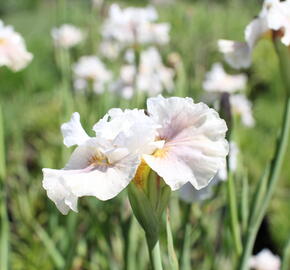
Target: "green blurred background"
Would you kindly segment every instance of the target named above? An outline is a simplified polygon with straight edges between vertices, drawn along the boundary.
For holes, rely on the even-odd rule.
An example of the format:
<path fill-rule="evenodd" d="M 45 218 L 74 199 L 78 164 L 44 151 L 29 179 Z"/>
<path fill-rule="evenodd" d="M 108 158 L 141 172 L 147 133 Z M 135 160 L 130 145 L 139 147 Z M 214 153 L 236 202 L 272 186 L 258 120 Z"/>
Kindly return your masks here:
<path fill-rule="evenodd" d="M 100 39 L 101 14 L 94 14 L 91 10 L 89 1 L 81 0 L 68 0 L 64 10 L 61 2 L 53 0 L 9 0 L 0 2 L 0 18 L 4 23 L 13 25 L 25 38 L 28 50 L 34 54 L 33 62 L 23 71 L 14 73 L 5 68 L 0 69 L 0 97 L 4 112 L 5 134 L 7 157 L 8 175 L 5 181 L 7 190 L 9 219 L 11 227 L 10 244 L 12 269 L 129 269 L 123 259 L 127 252 L 125 246 L 132 237 L 136 237 L 135 245 L 132 255 L 139 256 L 147 249 L 140 241 L 142 233 L 136 226 L 136 236 L 128 233 L 130 210 L 126 202 L 124 194 L 106 203 L 90 198 L 80 199 L 79 214 L 70 213 L 67 217 L 61 216 L 53 204 L 47 197 L 41 185 L 43 167 L 58 168 L 64 166 L 61 155 L 62 141 L 59 126 L 63 118 L 61 106 L 60 89 L 62 83 L 60 73 L 56 66 L 52 40 L 50 34 L 52 27 L 65 23 L 71 23 L 89 30 L 89 37 L 86 42 L 72 52 L 73 61 L 83 54 L 94 54 Z M 185 1 L 177 0 L 171 5 L 157 7 L 162 22 L 169 22 L 172 26 L 170 44 L 161 49 L 161 53 L 164 57 L 171 52 L 178 52 L 185 66 L 187 95 L 191 96 L 198 101 L 202 94 L 202 83 L 205 73 L 215 61 L 222 62 L 222 56 L 217 51 L 216 41 L 220 38 L 242 40 L 244 28 L 260 9 L 261 1 L 201 1 Z M 247 92 L 253 103 L 256 126 L 251 129 L 239 127 L 240 148 L 244 154 L 243 162 L 248 171 L 251 186 L 257 181 L 266 163 L 273 153 L 273 146 L 280 126 L 283 107 L 283 90 L 276 57 L 272 44 L 269 40 L 262 40 L 255 51 L 253 66 L 246 72 L 249 77 Z M 290 232 L 289 203 L 290 181 L 290 153 L 288 149 L 281 180 L 276 191 L 266 218 L 256 248 L 267 246 L 280 254 Z M 144 6 L 146 1 L 128 1 L 118 1 L 123 6 L 133 5 Z M 202 209 L 205 221 L 212 207 L 207 205 Z M 143 269 L 141 264 L 146 265 L 146 254 L 145 259 L 141 256 L 138 268 Z M 83 118 L 85 126 L 90 128 L 93 122 Z M 202 255 L 195 254 L 197 265 L 201 261 Z M 183 206 L 174 201 L 177 213 Z M 106 64 L 114 70 L 115 63 L 109 62 Z M 178 235 L 178 221 L 173 227 Z M 96 113 L 95 120 L 102 116 Z M 229 72 L 235 72 L 227 66 Z M 197 220 L 193 218 L 193 227 Z M 209 269 L 202 265 L 200 269 Z"/>

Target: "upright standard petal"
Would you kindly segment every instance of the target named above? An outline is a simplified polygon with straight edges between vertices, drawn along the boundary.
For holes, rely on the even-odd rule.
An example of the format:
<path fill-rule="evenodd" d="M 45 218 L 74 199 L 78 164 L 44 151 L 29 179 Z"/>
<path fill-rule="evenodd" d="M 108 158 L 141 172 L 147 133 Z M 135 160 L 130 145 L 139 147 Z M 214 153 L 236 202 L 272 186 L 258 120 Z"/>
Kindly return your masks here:
<path fill-rule="evenodd" d="M 78 112 L 74 112 L 69 122 L 62 124 L 61 129 L 64 138 L 63 143 L 68 147 L 75 145 L 80 145 L 87 141 L 90 138 L 85 131 L 82 126 L 80 122 L 80 116 Z"/>
<path fill-rule="evenodd" d="M 148 112 L 150 116 L 155 122 L 161 126 L 158 130 L 158 140 L 162 140 L 165 142 L 163 147 L 150 155 L 142 155 L 145 161 L 173 190 L 179 189 L 184 183 L 190 182 L 196 189 L 200 189 L 206 186 L 219 169 L 223 167 L 225 163 L 225 158 L 228 152 L 228 144 L 224 137 L 227 130 L 225 121 L 220 118 L 217 112 L 202 103 L 195 104 L 191 98 L 180 98 L 174 97 L 165 99 L 161 96 L 157 97 L 148 99 L 147 104 Z"/>

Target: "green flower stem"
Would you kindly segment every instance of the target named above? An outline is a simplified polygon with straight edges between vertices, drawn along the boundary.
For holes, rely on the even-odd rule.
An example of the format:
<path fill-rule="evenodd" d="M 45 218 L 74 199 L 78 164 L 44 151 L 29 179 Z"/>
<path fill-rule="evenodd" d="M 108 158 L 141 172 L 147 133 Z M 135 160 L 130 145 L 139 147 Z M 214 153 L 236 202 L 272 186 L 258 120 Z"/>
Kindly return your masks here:
<path fill-rule="evenodd" d="M 152 245 L 152 242 L 149 236 L 146 233 L 146 238 L 149 254 L 151 264 L 152 268 L 152 270 L 163 270 L 161 257 L 160 250 L 159 241 L 158 241 Z"/>
<path fill-rule="evenodd" d="M 281 270 L 285 270 L 289 269 L 290 259 L 290 238 L 289 238 L 284 249 L 282 260 L 282 263 Z"/>
<path fill-rule="evenodd" d="M 2 108 L 0 103 L 0 229 L 1 227 L 0 236 L 0 269 L 7 270 L 9 269 L 9 235 L 10 233 L 8 216 L 7 209 L 7 201 L 6 203 L 7 197 L 6 188 L 4 180 L 6 176 L 6 169 L 5 152 L 4 131 L 4 127 L 2 113 Z"/>
<path fill-rule="evenodd" d="M 226 187 L 227 189 L 227 195 L 230 214 L 230 226 L 233 239 L 236 253 L 239 257 L 242 252 L 242 248 L 241 235 L 240 226 L 238 216 L 238 208 L 237 204 L 235 186 L 233 176 L 229 166 L 229 154 L 227 157 L 227 168 L 228 178 Z M 226 122 L 228 127 L 228 131 L 226 137 L 229 143 L 231 140 L 233 129 L 233 122 L 230 101 L 230 97 L 228 93 L 223 93 L 221 97 L 220 106 L 220 113 L 223 119 L 224 118 Z"/>
<path fill-rule="evenodd" d="M 238 256 L 242 253 L 242 247 L 240 229 L 238 217 L 238 211 L 236 198 L 236 194 L 235 187 L 233 181 L 234 181 L 232 173 L 228 170 L 227 190 L 228 198 L 230 213 L 230 224 L 234 242 L 235 249 Z"/>
<path fill-rule="evenodd" d="M 265 195 L 264 200 L 259 210 L 256 217 L 253 217 L 253 219 L 249 226 L 247 235 L 246 236 L 244 249 L 239 266 L 238 265 L 238 270 L 248 270 L 248 260 L 252 253 L 253 246 L 256 238 L 257 233 L 267 209 L 268 206 L 273 194 L 279 178 L 288 143 L 290 127 L 290 99 L 288 96 L 286 103 L 283 119 L 282 129 L 281 134 L 277 141 L 276 151 L 270 165 L 270 170 L 269 174 L 267 190 Z"/>

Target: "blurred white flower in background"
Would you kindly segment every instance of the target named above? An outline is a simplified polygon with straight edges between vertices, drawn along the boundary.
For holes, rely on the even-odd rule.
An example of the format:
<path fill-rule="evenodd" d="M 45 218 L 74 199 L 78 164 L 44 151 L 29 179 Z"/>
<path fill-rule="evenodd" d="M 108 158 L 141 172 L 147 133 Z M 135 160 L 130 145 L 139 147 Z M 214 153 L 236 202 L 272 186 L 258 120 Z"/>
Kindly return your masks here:
<path fill-rule="evenodd" d="M 119 56 L 121 49 L 120 45 L 116 42 L 112 41 L 102 41 L 99 46 L 99 49 L 100 53 L 102 56 L 112 60 L 116 59 Z"/>
<path fill-rule="evenodd" d="M 98 8 L 102 6 L 104 2 L 104 0 L 92 0 L 92 4 L 93 8 Z"/>
<path fill-rule="evenodd" d="M 89 137 L 81 126 L 79 113 L 74 113 L 70 121 L 62 125 L 61 129 L 64 137 L 64 144 L 69 147 L 77 144 L 77 146 L 66 166 L 62 170 L 43 169 L 43 186 L 47 192 L 48 197 L 52 200 L 63 214 L 67 214 L 70 209 L 77 212 L 77 201 L 80 196 L 94 196 L 101 200 L 107 200 L 112 198 L 122 191 L 134 177 L 142 159 L 153 170 L 174 190 L 189 182 L 197 189 L 205 187 L 220 168 L 224 166 L 226 156 L 228 152 L 228 144 L 225 138 L 227 128 L 224 120 L 220 119 L 218 113 L 203 103 L 194 104 L 192 98 L 165 98 L 159 96 L 147 99 L 147 109 L 148 115 L 142 110 L 131 110 L 111 109 L 99 122 L 94 125 L 95 137 Z"/>
<path fill-rule="evenodd" d="M 232 141 L 229 144 L 229 168 L 231 172 L 236 172 L 238 165 L 238 159 L 240 151 L 238 146 L 236 142 Z M 215 176 L 215 177 L 218 181 L 216 182 L 222 181 L 226 181 L 228 177 L 227 171 L 227 167 L 226 165 L 222 168 L 221 168 Z"/>
<path fill-rule="evenodd" d="M 102 93 L 105 89 L 106 85 L 112 78 L 112 74 L 105 66 L 97 56 L 82 56 L 79 60 L 73 67 L 74 79 L 74 85 L 75 89 L 81 91 L 85 90 L 89 88 L 91 83 L 94 93 Z"/>
<path fill-rule="evenodd" d="M 224 54 L 225 60 L 229 65 L 236 69 L 244 68 L 248 68 L 251 64 L 251 51 L 246 42 L 240 42 L 222 39 L 218 41 L 218 47 L 220 52 Z"/>
<path fill-rule="evenodd" d="M 151 0 L 150 2 L 155 5 L 169 5 L 174 3 L 176 1 L 174 0 Z"/>
<path fill-rule="evenodd" d="M 180 188 L 178 192 L 179 198 L 183 201 L 187 203 L 191 203 L 200 202 L 208 199 L 212 197 L 213 195 L 213 187 L 216 183 L 217 182 L 217 178 L 214 178 L 214 179 L 210 181 L 209 185 L 199 190 L 195 189 L 192 184 L 188 182 Z"/>
<path fill-rule="evenodd" d="M 281 40 L 284 45 L 289 46 L 290 44 L 290 1 L 288 0 L 284 1 L 280 1 L 276 0 L 275 2 L 274 0 L 271 8 L 269 8 L 268 18 L 267 16 L 268 24 L 269 28 L 277 31 L 281 30 L 283 33 Z"/>
<path fill-rule="evenodd" d="M 134 81 L 136 74 L 136 69 L 134 65 L 125 65 L 120 68 L 120 74 L 118 80 L 112 83 L 110 87 L 110 90 L 119 94 L 119 95 L 125 99 L 130 99 L 133 97 L 134 93 Z"/>
<path fill-rule="evenodd" d="M 252 52 L 258 41 L 264 36 L 273 31 L 280 31 L 281 41 L 284 45 L 289 46 L 290 44 L 290 23 L 289 19 L 290 15 L 290 0 L 283 1 L 275 0 L 265 0 L 261 11 L 257 17 L 250 22 L 247 26 L 245 30 L 245 42 L 232 41 L 228 40 L 219 40 L 218 43 L 219 50 L 223 53 L 227 62 L 234 68 L 248 68 L 251 64 L 251 58 Z"/>
<path fill-rule="evenodd" d="M 53 28 L 51 32 L 51 35 L 53 39 L 54 43 L 56 47 L 61 47 L 67 49 L 73 47 L 77 45 L 84 40 L 84 34 L 81 29 L 73 25 L 69 24 L 64 24 L 57 28 Z"/>
<path fill-rule="evenodd" d="M 32 59 L 33 55 L 27 51 L 24 39 L 22 37 L 19 33 L 15 32 L 13 26 L 5 26 L 3 22 L 0 19 L 0 66 L 6 66 L 14 71 L 18 71 L 26 67 Z"/>
<path fill-rule="evenodd" d="M 199 190 L 193 187 L 192 183 L 187 183 L 181 187 L 178 194 L 179 194 L 180 199 L 188 203 L 192 203 L 209 199 L 213 196 L 213 187 L 222 181 L 226 181 L 227 179 L 227 168 L 225 163 L 224 167 L 219 169 L 217 173 L 210 182 L 209 185 Z M 234 173 L 237 169 L 238 165 L 238 161 L 239 149 L 237 145 L 234 141 L 231 141 L 229 145 L 229 169 Z"/>
<path fill-rule="evenodd" d="M 233 93 L 240 90 L 244 90 L 246 87 L 247 81 L 247 77 L 245 74 L 231 75 L 226 73 L 223 67 L 220 63 L 215 63 L 210 71 L 206 73 L 206 75 L 205 79 L 203 83 L 203 87 L 206 91 L 211 92 L 224 92 Z"/>
<path fill-rule="evenodd" d="M 264 249 L 261 251 L 256 255 L 251 257 L 249 264 L 250 267 L 255 270 L 280 270 L 281 262 L 279 256 L 274 255 L 271 251 L 267 249 Z"/>
<path fill-rule="evenodd" d="M 138 43 L 139 44 L 149 43 L 164 44 L 168 43 L 169 37 L 170 25 L 166 23 L 158 23 L 154 22 L 159 18 L 157 12 L 154 7 L 138 8 L 130 7 L 122 9 L 116 3 L 110 6 L 108 18 L 105 21 L 102 28 L 102 35 L 105 40 L 111 40 L 119 42 L 123 46 L 130 46 Z"/>
<path fill-rule="evenodd" d="M 174 88 L 174 70 L 163 65 L 161 56 L 156 48 L 152 47 L 142 52 L 140 57 L 140 61 L 137 78 L 137 90 L 146 92 L 150 96 L 155 96 L 159 94 L 164 90 L 168 92 L 172 92 Z"/>
<path fill-rule="evenodd" d="M 120 70 L 120 74 L 118 80 L 112 84 L 111 89 L 120 93 L 124 98 L 129 99 L 134 95 L 134 88 L 136 92 L 137 91 L 146 93 L 149 96 L 155 96 L 161 93 L 165 90 L 168 92 L 172 92 L 174 88 L 174 77 L 175 73 L 174 70 L 163 65 L 161 56 L 156 48 L 151 47 L 141 53 L 140 58 L 139 65 L 137 71 L 135 65 L 124 65 Z M 132 50 L 127 50 L 125 55 L 127 62 L 134 62 L 135 55 Z"/>
<path fill-rule="evenodd" d="M 248 100 L 246 96 L 242 94 L 237 94 L 235 95 L 231 95 L 230 98 L 230 102 L 232 113 L 240 117 L 243 124 L 248 127 L 253 127 L 255 124 L 255 120 L 253 116 L 252 109 L 252 103 Z"/>

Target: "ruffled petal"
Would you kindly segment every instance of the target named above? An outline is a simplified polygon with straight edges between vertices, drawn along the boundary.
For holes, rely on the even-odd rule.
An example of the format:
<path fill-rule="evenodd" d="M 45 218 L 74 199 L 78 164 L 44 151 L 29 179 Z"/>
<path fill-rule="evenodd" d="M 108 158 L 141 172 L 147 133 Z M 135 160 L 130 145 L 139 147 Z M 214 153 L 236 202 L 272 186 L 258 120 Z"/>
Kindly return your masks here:
<path fill-rule="evenodd" d="M 203 103 L 194 104 L 192 99 L 188 98 L 177 98 L 175 97 L 166 99 L 161 96 L 148 99 L 147 104 L 149 115 L 162 127 L 158 129 L 159 137 L 165 141 L 165 145 L 162 149 L 158 150 L 152 155 L 144 155 L 144 159 L 151 168 L 174 190 L 178 189 L 187 182 L 190 182 L 196 189 L 200 189 L 206 186 L 219 169 L 225 166 L 225 158 L 228 153 L 228 144 L 224 137 L 227 130 L 226 124 L 224 120 L 220 119 L 218 113 Z"/>
<path fill-rule="evenodd" d="M 48 197 L 55 203 L 57 207 L 63 214 L 67 214 L 69 210 L 77 211 L 77 201 L 79 197 L 88 196 L 94 196 L 101 200 L 107 200 L 113 198 L 124 189 L 135 175 L 137 169 L 140 163 L 139 155 L 128 154 L 128 150 L 119 148 L 108 150 L 106 154 L 100 152 L 100 148 L 97 144 L 93 145 L 93 140 L 87 141 L 87 143 L 76 148 L 64 169 L 60 170 L 43 169 L 43 187 L 46 189 Z"/>
<path fill-rule="evenodd" d="M 62 124 L 61 129 L 64 138 L 63 143 L 68 147 L 75 145 L 80 145 L 87 141 L 90 138 L 85 131 L 82 126 L 80 122 L 80 117 L 79 113 L 75 112 L 76 113 L 73 113 L 71 118 L 69 122 Z"/>

